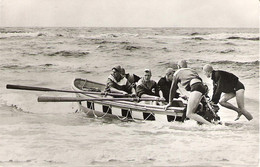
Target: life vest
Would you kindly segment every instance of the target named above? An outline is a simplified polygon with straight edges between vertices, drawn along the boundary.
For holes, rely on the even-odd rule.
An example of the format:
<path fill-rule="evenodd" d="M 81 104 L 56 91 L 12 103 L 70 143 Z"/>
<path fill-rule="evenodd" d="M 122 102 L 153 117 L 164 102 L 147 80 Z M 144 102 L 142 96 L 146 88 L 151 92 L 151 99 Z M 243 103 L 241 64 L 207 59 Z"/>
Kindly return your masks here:
<path fill-rule="evenodd" d="M 110 79 L 118 85 L 121 86 L 123 86 L 127 84 L 127 79 L 125 77 L 123 78 L 119 81 L 118 81 L 113 77 L 115 76 L 109 75 L 108 79 L 109 78 Z"/>

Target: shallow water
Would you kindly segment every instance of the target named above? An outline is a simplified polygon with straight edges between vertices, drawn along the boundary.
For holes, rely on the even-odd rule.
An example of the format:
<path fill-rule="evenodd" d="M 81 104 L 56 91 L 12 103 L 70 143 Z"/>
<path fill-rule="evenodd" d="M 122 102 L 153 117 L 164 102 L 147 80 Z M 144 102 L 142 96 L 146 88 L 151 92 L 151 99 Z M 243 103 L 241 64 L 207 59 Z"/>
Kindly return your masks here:
<path fill-rule="evenodd" d="M 259 148 L 259 52 L 258 46 L 259 42 L 258 29 L 212 29 L 178 28 L 0 28 L 0 70 L 1 74 L 0 89 L 0 166 L 116 166 L 235 166 L 258 166 Z M 46 87 L 61 89 L 70 89 L 73 78 L 77 77 L 86 78 L 104 83 L 112 67 L 119 64 L 125 67 L 126 71 L 141 76 L 144 68 L 151 68 L 153 75 L 153 79 L 157 81 L 168 67 L 176 67 L 176 62 L 183 58 L 187 59 L 190 67 L 195 68 L 206 82 L 211 86 L 211 81 L 202 76 L 201 67 L 207 63 L 212 63 L 215 68 L 229 71 L 237 75 L 246 87 L 246 106 L 249 112 L 254 116 L 254 120 L 249 122 L 243 117 L 237 122 L 233 121 L 236 116 L 232 111 L 222 108 L 219 113 L 223 122 L 233 123 L 229 126 L 198 126 L 194 121 L 188 121 L 184 123 L 142 122 L 122 122 L 118 120 L 88 118 L 83 112 L 76 112 L 78 105 L 73 103 L 37 103 L 37 97 L 42 95 L 57 96 L 75 96 L 71 94 L 46 92 L 33 92 L 17 90 L 9 90 L 5 89 L 5 84 L 15 84 Z"/>

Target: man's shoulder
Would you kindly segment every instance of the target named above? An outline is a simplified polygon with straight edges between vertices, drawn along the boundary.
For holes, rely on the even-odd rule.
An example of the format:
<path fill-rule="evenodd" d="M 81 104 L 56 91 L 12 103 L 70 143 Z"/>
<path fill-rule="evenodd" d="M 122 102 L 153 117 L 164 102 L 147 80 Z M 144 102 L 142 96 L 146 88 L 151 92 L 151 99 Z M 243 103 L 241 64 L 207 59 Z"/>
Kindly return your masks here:
<path fill-rule="evenodd" d="M 213 72 L 216 74 L 214 75 L 222 75 L 235 76 L 233 73 L 222 70 L 217 70 Z"/>
<path fill-rule="evenodd" d="M 181 68 L 177 70 L 174 74 L 174 76 L 177 76 L 179 74 L 184 72 L 184 73 L 188 71 L 195 71 L 193 69 L 189 68 Z"/>
<path fill-rule="evenodd" d="M 215 74 L 224 74 L 229 72 L 222 70 L 214 70 Z"/>
<path fill-rule="evenodd" d="M 161 77 L 158 82 L 158 84 L 161 83 L 165 83 L 166 81 L 166 77 L 164 76 L 165 77 Z"/>
<path fill-rule="evenodd" d="M 142 78 L 137 82 L 137 86 L 143 84 L 143 78 Z"/>
<path fill-rule="evenodd" d="M 153 85 L 157 85 L 157 82 L 153 80 L 150 80 L 150 83 Z"/>
<path fill-rule="evenodd" d="M 139 77 L 139 76 L 135 74 L 130 74 L 133 75 L 135 77 L 140 78 L 142 77 Z"/>

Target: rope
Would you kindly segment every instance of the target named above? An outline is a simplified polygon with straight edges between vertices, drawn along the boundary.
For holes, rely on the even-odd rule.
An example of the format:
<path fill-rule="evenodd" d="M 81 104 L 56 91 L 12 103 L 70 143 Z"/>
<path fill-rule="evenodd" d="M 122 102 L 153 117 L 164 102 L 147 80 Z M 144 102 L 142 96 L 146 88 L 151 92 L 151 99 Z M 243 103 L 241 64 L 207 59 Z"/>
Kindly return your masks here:
<path fill-rule="evenodd" d="M 79 106 L 81 106 L 81 102 L 79 102 L 77 108 L 75 112 L 76 113 L 81 111 L 81 107 Z M 74 105 L 76 104 L 72 103 L 72 108 L 76 107 Z"/>
<path fill-rule="evenodd" d="M 174 111 L 175 117 L 173 121 L 174 123 L 176 121 L 177 117 L 177 113 L 175 112 Z"/>
<path fill-rule="evenodd" d="M 130 109 L 128 109 L 127 112 L 126 116 L 122 118 L 121 118 L 117 115 L 116 115 L 119 120 L 124 121 L 127 119 L 128 119 L 129 114 L 130 114 L 132 118 L 131 120 L 133 120 L 135 122 L 140 122 L 142 123 L 148 120 L 148 119 L 152 114 L 155 118 L 154 113 L 151 112 L 146 118 L 142 120 L 136 119 L 133 117 L 133 113 L 131 112 L 134 112 Z M 95 103 L 91 102 L 90 110 L 87 111 L 86 115 L 88 115 L 91 110 L 92 110 L 94 117 L 98 119 L 100 118 L 104 118 L 107 114 L 109 110 L 110 108 L 111 110 L 111 106 L 109 104 L 109 108 L 108 106 L 106 113 L 105 111 L 104 115 L 100 116 L 100 117 L 95 114 L 94 106 L 93 106 L 94 104 Z M 175 122 L 177 118 L 177 114 L 178 113 L 174 112 L 174 116 L 175 116 L 174 120 L 171 122 Z M 78 111 L 82 111 L 82 110 L 80 107 Z"/>
<path fill-rule="evenodd" d="M 93 109 L 92 103 L 93 104 L 92 102 L 90 108 L 87 112 L 86 114 L 87 116 L 90 111 L 90 109 L 94 110 Z"/>
<path fill-rule="evenodd" d="M 86 78 L 84 83 L 85 84 L 83 84 L 81 89 L 83 90 L 85 85 L 87 81 L 87 80 Z"/>
<path fill-rule="evenodd" d="M 124 121 L 126 119 L 128 119 L 129 112 L 131 112 L 131 109 L 129 109 L 128 108 L 127 113 L 125 117 L 121 118 L 117 115 L 116 115 L 119 120 Z"/>
<path fill-rule="evenodd" d="M 95 114 L 95 110 L 93 108 L 93 114 L 95 117 L 96 118 L 104 118 L 107 114 L 109 110 L 110 108 L 111 110 L 111 106 L 109 104 L 109 108 L 108 106 L 106 113 L 105 111 L 104 115 L 100 116 L 100 117 Z M 93 103 L 92 102 L 92 104 L 93 104 Z"/>
<path fill-rule="evenodd" d="M 94 117 L 97 118 L 99 117 L 95 114 L 95 111 L 93 105 L 94 103 L 92 101 L 91 106 L 91 108 L 93 112 Z"/>
<path fill-rule="evenodd" d="M 82 112 L 82 108 L 80 106 L 82 106 L 81 102 L 80 101 L 79 106 L 79 110 L 77 109 L 75 113 L 79 111 L 81 112 Z M 88 109 L 88 110 L 86 114 L 87 116 L 90 111 L 90 109 L 94 110 L 93 109 L 93 106 L 92 108 Z M 92 103 L 91 104 L 92 106 Z"/>
<path fill-rule="evenodd" d="M 131 112 L 132 120 L 136 122 L 141 122 L 142 123 L 146 121 L 147 121 L 147 120 L 151 115 L 155 116 L 154 115 L 152 112 L 148 115 L 150 116 L 145 117 L 147 118 L 143 120 L 138 120 L 133 117 L 132 110 Z"/>

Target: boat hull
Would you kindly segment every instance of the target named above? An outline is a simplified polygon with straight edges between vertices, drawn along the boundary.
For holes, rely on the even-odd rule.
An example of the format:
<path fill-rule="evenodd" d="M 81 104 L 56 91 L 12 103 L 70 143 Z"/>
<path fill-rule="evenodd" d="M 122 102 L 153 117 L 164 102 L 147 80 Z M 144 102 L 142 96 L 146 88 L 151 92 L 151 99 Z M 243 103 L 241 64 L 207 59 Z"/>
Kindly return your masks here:
<path fill-rule="evenodd" d="M 136 102 L 120 101 L 85 101 L 79 102 L 79 110 L 85 112 L 88 116 L 101 117 L 105 117 L 118 118 L 122 120 L 136 120 L 141 121 L 139 120 L 160 121 L 166 122 L 179 121 L 183 121 L 183 115 L 185 108 L 181 101 L 179 100 L 180 105 L 175 107 L 170 107 L 170 109 L 165 112 L 164 106 L 157 106 L 141 103 Z M 83 79 L 76 79 L 73 81 L 72 88 L 73 90 L 78 91 L 86 89 L 99 90 L 104 90 L 105 85 L 103 84 Z M 102 97 L 101 95 L 85 94 L 81 93 L 77 93 L 76 96 L 86 98 L 98 98 Z"/>

